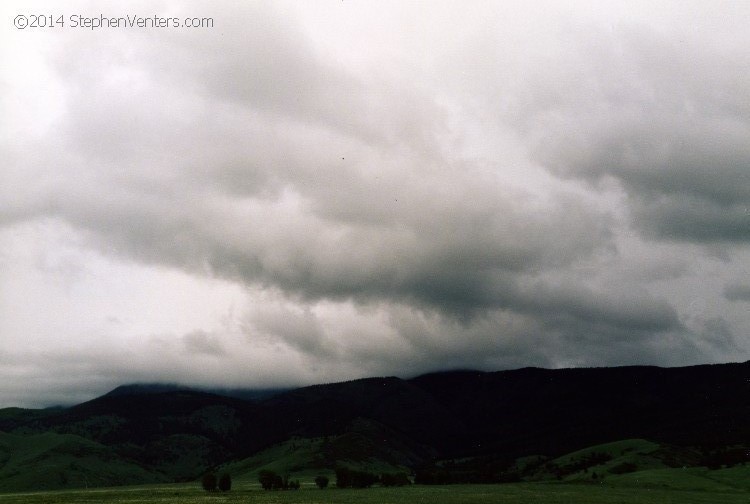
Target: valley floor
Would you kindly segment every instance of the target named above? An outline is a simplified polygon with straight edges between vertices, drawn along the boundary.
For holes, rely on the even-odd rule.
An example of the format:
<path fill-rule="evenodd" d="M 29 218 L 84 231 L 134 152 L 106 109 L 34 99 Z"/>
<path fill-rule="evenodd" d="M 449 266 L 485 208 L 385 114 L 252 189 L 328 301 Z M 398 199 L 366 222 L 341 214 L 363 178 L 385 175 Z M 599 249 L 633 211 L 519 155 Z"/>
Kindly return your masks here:
<path fill-rule="evenodd" d="M 101 503 L 136 504 L 214 504 L 233 503 L 264 504 L 399 504 L 407 503 L 444 504 L 477 504 L 492 503 L 515 504 L 688 504 L 721 504 L 747 503 L 750 498 L 750 494 L 742 491 L 693 491 L 633 488 L 620 488 L 591 484 L 538 484 L 423 486 L 418 485 L 399 488 L 376 488 L 355 490 L 304 488 L 298 491 L 264 491 L 258 488 L 239 488 L 226 493 L 207 493 L 193 485 L 136 487 L 31 493 L 0 494 L 0 504 L 78 504 Z"/>

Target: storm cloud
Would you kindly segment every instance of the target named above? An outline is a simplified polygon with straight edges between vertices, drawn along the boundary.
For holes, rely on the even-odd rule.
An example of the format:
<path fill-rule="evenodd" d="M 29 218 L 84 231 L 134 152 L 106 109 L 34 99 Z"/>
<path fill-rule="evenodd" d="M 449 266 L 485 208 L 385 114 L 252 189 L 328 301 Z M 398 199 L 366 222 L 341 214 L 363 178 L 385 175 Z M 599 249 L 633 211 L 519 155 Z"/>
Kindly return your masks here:
<path fill-rule="evenodd" d="M 556 85 L 580 86 L 579 92 L 563 94 L 554 89 L 547 89 L 550 100 L 540 103 L 532 97 L 524 114 L 530 136 L 543 163 L 560 176 L 581 178 L 596 186 L 612 180 L 626 191 L 633 226 L 651 238 L 695 242 L 747 242 L 750 238 L 748 203 L 750 199 L 750 131 L 747 120 L 750 109 L 744 95 L 747 83 L 745 70 L 750 66 L 750 58 L 743 51 L 727 51 L 726 47 L 688 37 L 678 40 L 642 28 L 624 27 L 605 33 L 595 31 L 574 44 L 556 63 Z M 589 49 L 581 61 L 583 47 Z"/>
<path fill-rule="evenodd" d="M 3 30 L 2 167 L 0 171 L 0 336 L 3 342 L 4 404 L 38 405 L 80 400 L 127 381 L 162 381 L 235 387 L 292 385 L 384 374 L 408 376 L 436 369 L 586 366 L 638 364 L 676 365 L 746 359 L 749 319 L 745 309 L 750 221 L 750 110 L 747 99 L 746 6 L 725 6 L 712 14 L 695 3 L 641 10 L 637 4 L 604 12 L 589 5 L 478 3 L 471 6 L 329 2 L 310 7 L 294 3 L 164 3 L 158 4 L 159 15 L 212 17 L 212 29 Z M 123 15 L 123 6 L 77 3 L 75 11 Z M 155 6 L 134 3 L 131 10 L 150 15 Z"/>

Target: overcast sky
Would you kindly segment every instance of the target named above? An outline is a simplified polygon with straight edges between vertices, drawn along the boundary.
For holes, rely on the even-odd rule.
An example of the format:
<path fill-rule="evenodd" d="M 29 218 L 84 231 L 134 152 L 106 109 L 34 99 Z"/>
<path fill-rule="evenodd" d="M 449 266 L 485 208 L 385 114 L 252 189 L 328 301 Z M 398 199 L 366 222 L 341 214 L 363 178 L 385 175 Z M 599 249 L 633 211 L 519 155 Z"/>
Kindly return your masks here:
<path fill-rule="evenodd" d="M 86 400 L 123 383 L 154 381 L 237 387 L 298 385 L 384 375 L 410 376 L 441 369 L 694 364 L 750 360 L 750 2 L 558 1 L 435 2 L 338 0 L 309 2 L 2 2 L 0 21 L 0 406 L 37 406 Z M 76 28 L 77 17 L 211 18 L 214 27 Z M 13 28 L 19 14 L 63 16 L 66 26 Z"/>

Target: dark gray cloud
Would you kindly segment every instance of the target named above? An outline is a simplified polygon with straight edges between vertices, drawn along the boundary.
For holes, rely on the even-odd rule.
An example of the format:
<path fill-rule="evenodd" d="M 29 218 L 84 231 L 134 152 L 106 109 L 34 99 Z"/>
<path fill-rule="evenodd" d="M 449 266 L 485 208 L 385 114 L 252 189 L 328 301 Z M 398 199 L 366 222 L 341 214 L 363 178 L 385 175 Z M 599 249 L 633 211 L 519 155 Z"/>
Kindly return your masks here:
<path fill-rule="evenodd" d="M 200 47 L 179 37 L 157 47 L 162 57 L 154 60 L 152 43 L 123 55 L 112 58 L 126 67 L 140 61 L 167 62 L 141 94 L 128 87 L 109 88 L 110 65 L 100 64 L 101 75 L 90 75 L 85 94 L 74 87 L 80 77 L 60 62 L 68 90 L 68 109 L 76 111 L 66 125 L 71 149 L 84 155 L 84 177 L 91 179 L 91 188 L 50 194 L 51 206 L 60 216 L 89 231 L 99 245 L 142 260 L 209 272 L 244 282 L 275 286 L 309 299 L 395 299 L 458 313 L 512 304 L 515 276 L 580 261 L 610 244 L 609 217 L 563 191 L 553 192 L 547 201 L 539 201 L 494 179 L 493 170 L 445 153 L 445 111 L 428 97 L 421 97 L 403 82 L 364 82 L 344 69 L 319 60 L 295 26 L 271 13 L 254 11 L 251 17 L 262 16 L 269 24 L 249 35 L 238 25 L 225 28 L 232 34 Z M 191 106 L 176 98 L 183 107 L 181 120 L 170 116 L 171 104 L 153 103 L 142 116 L 138 111 L 151 94 L 179 82 L 208 94 L 189 96 L 200 103 Z M 98 161 L 134 168 L 129 172 L 101 175 Z M 67 61 L 89 60 L 91 51 L 102 58 L 100 51 L 83 44 L 79 54 L 67 54 Z M 206 105 L 221 111 L 227 99 L 226 124 L 203 115 Z M 112 91 L 123 97 L 103 105 L 91 96 L 109 96 Z M 177 127 L 191 142 L 168 131 Z M 166 152 L 180 153 L 174 166 Z M 158 174 L 148 167 L 148 163 L 160 163 Z M 251 37 L 247 44 L 236 37 Z"/>
<path fill-rule="evenodd" d="M 724 290 L 724 296 L 727 300 L 732 301 L 750 301 L 750 285 L 744 284 L 733 284 L 727 286 Z"/>
<path fill-rule="evenodd" d="M 652 238 L 696 242 L 748 242 L 750 218 L 747 203 L 750 199 L 750 132 L 747 127 L 750 110 L 740 90 L 748 82 L 744 69 L 750 64 L 746 53 L 739 51 L 730 52 L 690 38 L 678 41 L 645 29 L 623 29 L 608 33 L 597 31 L 578 38 L 543 77 L 556 76 L 546 84 L 537 82 L 531 84 L 527 106 L 519 110 L 541 162 L 557 175 L 583 178 L 596 185 L 613 179 L 622 185 L 630 200 L 633 225 Z M 592 57 L 582 60 L 583 50 Z"/>

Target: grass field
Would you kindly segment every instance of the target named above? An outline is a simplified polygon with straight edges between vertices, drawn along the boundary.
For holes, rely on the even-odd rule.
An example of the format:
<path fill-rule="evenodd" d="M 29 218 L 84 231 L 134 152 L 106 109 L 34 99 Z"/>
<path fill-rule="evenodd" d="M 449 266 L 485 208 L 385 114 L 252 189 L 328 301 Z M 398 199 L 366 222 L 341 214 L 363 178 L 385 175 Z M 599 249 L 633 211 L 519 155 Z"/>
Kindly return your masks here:
<path fill-rule="evenodd" d="M 375 488 L 360 490 L 352 490 L 307 488 L 297 491 L 264 491 L 258 488 L 239 488 L 225 494 L 217 493 L 208 494 L 194 485 L 138 487 L 33 493 L 0 494 L 0 504 L 81 504 L 85 503 L 172 504 L 184 503 L 197 504 L 245 503 L 252 504 L 398 504 L 406 503 L 425 504 L 481 504 L 485 503 L 536 504 L 721 504 L 747 503 L 750 498 L 750 494 L 740 491 L 691 491 L 656 489 L 617 488 L 603 485 L 553 484 L 533 484 L 420 486 L 397 488 Z"/>

